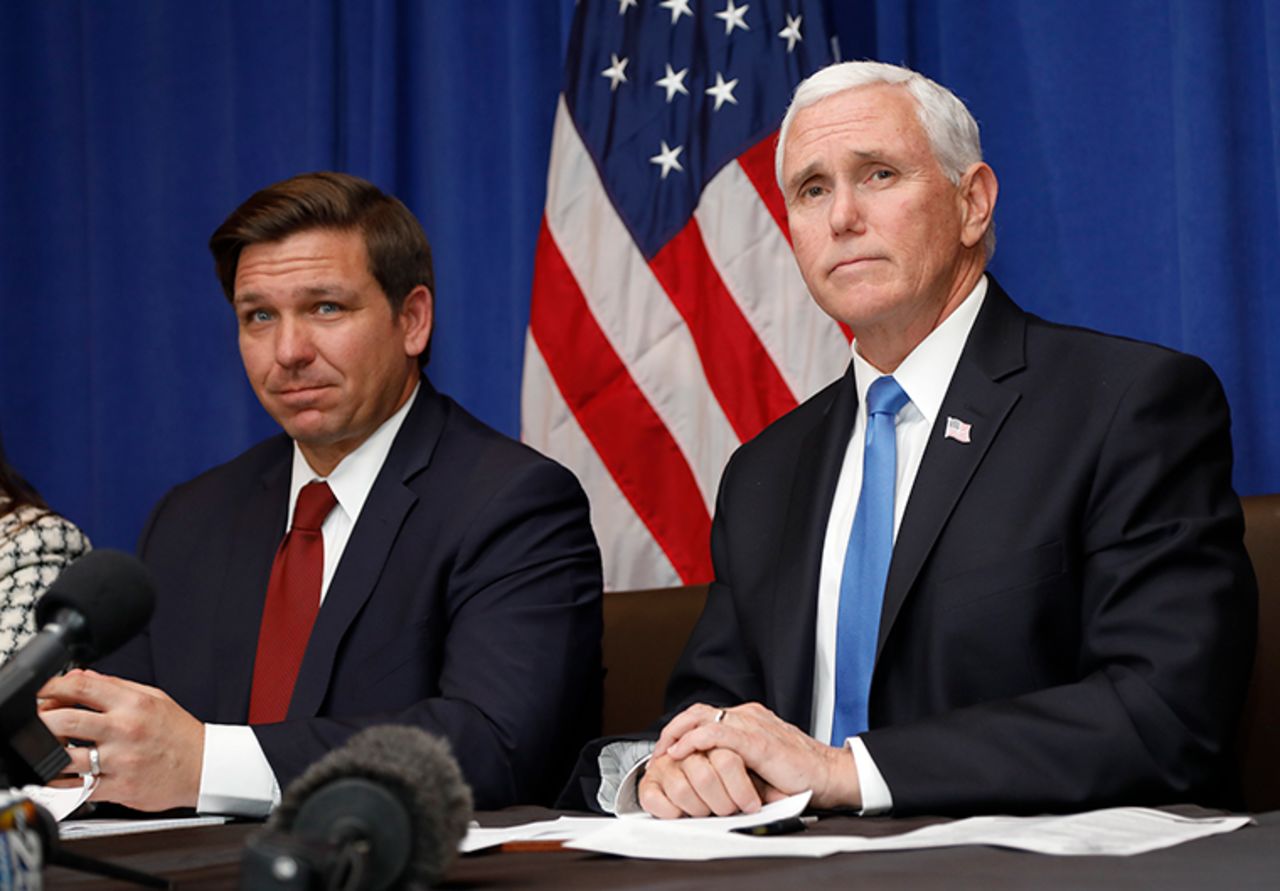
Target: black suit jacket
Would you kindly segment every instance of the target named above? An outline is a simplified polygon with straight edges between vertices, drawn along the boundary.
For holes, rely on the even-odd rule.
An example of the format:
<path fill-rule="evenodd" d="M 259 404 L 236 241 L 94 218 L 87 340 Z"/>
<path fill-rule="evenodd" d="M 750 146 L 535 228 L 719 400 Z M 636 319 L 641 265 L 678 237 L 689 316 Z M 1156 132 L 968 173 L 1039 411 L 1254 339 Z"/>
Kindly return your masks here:
<path fill-rule="evenodd" d="M 1053 324 L 1023 313 L 992 280 L 932 431 L 896 539 L 885 595 L 864 741 L 892 792 L 895 813 L 1065 810 L 1113 803 L 1220 802 L 1232 796 L 1230 742 L 1249 674 L 1255 635 L 1256 587 L 1242 543 L 1242 516 L 1230 482 L 1232 460 L 1227 404 L 1215 376 L 1201 360 L 1158 347 Z M 672 713 L 698 700 L 724 706 L 758 700 L 806 731 L 810 727 L 817 589 L 825 529 L 858 402 L 851 372 L 739 448 L 723 475 L 712 534 L 715 574 L 706 607 L 667 689 Z M 948 416 L 971 424 L 971 443 L 943 438 Z"/>
<path fill-rule="evenodd" d="M 601 685 L 600 561 L 581 487 L 569 471 L 487 427 L 424 381 L 356 522 L 314 625 L 286 721 L 253 728 L 282 786 L 362 726 L 390 722 L 416 725 L 449 739 L 480 808 L 548 800 L 564 777 L 580 744 L 599 729 Z M 292 444 L 283 434 L 169 492 L 155 509 L 141 539 L 140 554 L 156 575 L 160 600 L 147 632 L 100 668 L 162 688 L 201 721 L 246 724 L 258 629 L 274 553 L 285 530 Z"/>

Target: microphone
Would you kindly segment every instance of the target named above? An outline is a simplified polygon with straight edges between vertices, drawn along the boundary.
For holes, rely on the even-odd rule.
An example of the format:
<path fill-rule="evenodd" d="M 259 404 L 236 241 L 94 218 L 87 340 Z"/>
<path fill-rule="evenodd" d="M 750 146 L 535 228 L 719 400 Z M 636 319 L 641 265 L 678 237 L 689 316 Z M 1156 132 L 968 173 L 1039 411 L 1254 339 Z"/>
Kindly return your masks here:
<path fill-rule="evenodd" d="M 446 741 L 414 727 L 385 725 L 365 729 L 312 765 L 287 788 L 264 833 L 251 839 L 242 859 L 242 888 L 338 888 L 365 891 L 380 889 L 430 887 L 440 880 L 455 858 L 472 813 L 472 796 Z"/>
<path fill-rule="evenodd" d="M 147 625 L 155 605 L 155 585 L 147 568 L 135 558 L 119 551 L 102 549 L 89 552 L 66 567 L 36 605 L 36 618 L 41 630 L 0 667 L 0 762 L 8 785 L 45 784 L 70 763 L 67 754 L 36 714 L 36 693 L 47 680 L 73 663 L 90 662 L 113 651 Z"/>
<path fill-rule="evenodd" d="M 73 661 L 80 663 L 93 662 L 113 652 L 144 628 L 150 619 L 155 603 L 155 585 L 150 572 L 140 560 L 126 553 L 108 549 L 97 549 L 75 560 L 60 573 L 36 605 L 37 624 L 43 629 L 37 638 L 47 634 L 60 642 L 67 652 L 55 669 L 46 673 L 46 679 Z"/>

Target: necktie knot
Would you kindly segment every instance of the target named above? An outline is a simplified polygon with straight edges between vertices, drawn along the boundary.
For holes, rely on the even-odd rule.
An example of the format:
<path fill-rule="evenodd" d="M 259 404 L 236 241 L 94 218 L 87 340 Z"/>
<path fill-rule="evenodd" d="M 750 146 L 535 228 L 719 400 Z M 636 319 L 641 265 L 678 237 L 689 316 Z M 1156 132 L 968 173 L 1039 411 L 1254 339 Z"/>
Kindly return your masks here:
<path fill-rule="evenodd" d="M 889 375 L 884 375 L 872 382 L 867 393 L 867 407 L 868 415 L 886 414 L 894 417 L 909 400 L 908 396 L 895 379 Z"/>
<path fill-rule="evenodd" d="M 313 481 L 302 488 L 299 493 L 293 519 L 292 530 L 319 531 L 325 519 L 336 504 L 336 499 L 327 483 L 322 481 Z"/>

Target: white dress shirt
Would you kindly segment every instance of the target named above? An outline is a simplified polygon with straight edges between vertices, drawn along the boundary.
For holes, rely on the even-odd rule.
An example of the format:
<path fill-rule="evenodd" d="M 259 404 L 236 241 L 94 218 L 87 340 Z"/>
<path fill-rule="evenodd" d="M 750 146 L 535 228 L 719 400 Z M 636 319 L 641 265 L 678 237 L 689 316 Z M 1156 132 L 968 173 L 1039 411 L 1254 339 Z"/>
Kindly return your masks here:
<path fill-rule="evenodd" d="M 853 364 L 859 403 L 826 528 L 818 590 L 811 735 L 820 741 L 830 740 L 835 698 L 835 656 L 841 576 L 861 486 L 867 422 L 866 395 L 871 383 L 883 374 L 859 355 L 854 343 Z M 964 301 L 901 362 L 892 375 L 911 400 L 899 411 L 894 425 L 897 455 L 894 508 L 894 536 L 895 540 L 929 438 L 959 359 L 986 294 L 988 280 L 983 276 Z M 892 808 L 892 795 L 860 737 L 853 737 L 845 742 L 851 746 L 860 782 L 864 814 L 882 813 Z"/>
<path fill-rule="evenodd" d="M 294 442 L 286 529 L 290 528 L 298 494 L 307 483 L 317 480 L 327 481 L 337 503 L 321 526 L 324 545 L 324 563 L 320 598 L 322 603 L 356 522 L 400 428 L 419 392 L 419 384 L 402 407 L 382 424 L 355 450 L 341 460 L 328 477 L 320 477 L 308 464 L 298 445 Z M 245 725 L 205 724 L 204 751 L 197 810 L 201 812 L 253 816 L 265 816 L 280 800 L 279 784 L 252 728 Z"/>

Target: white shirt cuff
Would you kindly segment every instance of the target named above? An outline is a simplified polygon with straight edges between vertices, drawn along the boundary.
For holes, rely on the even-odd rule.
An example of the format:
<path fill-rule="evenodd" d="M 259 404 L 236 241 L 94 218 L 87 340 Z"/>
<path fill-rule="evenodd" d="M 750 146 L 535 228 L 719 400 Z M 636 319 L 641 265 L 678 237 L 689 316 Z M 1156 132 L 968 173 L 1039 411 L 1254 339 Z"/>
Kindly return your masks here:
<path fill-rule="evenodd" d="M 204 749 L 197 809 L 201 813 L 225 814 L 254 817 L 265 817 L 280 801 L 279 785 L 254 732 L 249 726 L 205 724 Z"/>
<path fill-rule="evenodd" d="M 851 750 L 859 780 L 862 804 L 859 814 L 865 816 L 872 816 L 885 813 L 892 809 L 892 795 L 883 777 L 864 743 L 860 737 L 851 737 L 845 741 Z"/>
<path fill-rule="evenodd" d="M 638 783 L 640 774 L 656 746 L 655 742 L 639 740 L 626 740 L 611 743 L 603 747 L 598 757 L 601 781 L 597 796 L 597 802 L 603 811 L 620 816 L 644 812 L 638 800 Z"/>

